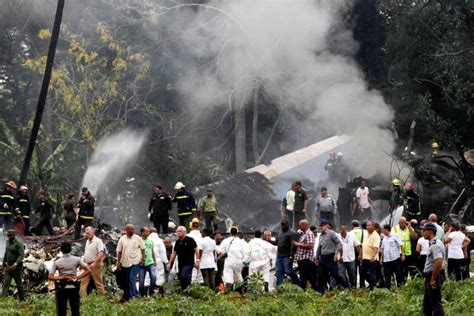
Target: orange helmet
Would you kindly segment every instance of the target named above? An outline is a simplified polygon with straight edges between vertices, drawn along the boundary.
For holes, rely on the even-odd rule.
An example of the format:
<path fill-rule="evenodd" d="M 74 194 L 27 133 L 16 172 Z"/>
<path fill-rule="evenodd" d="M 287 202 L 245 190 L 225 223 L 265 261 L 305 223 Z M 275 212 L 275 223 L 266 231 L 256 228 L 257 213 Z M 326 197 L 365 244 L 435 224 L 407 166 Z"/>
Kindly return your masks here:
<path fill-rule="evenodd" d="M 405 189 L 408 190 L 412 190 L 414 189 L 414 185 L 411 183 L 406 183 L 405 185 Z"/>
<path fill-rule="evenodd" d="M 14 189 L 18 188 L 17 187 L 16 183 L 13 181 L 9 181 L 5 184 L 8 186 Z"/>

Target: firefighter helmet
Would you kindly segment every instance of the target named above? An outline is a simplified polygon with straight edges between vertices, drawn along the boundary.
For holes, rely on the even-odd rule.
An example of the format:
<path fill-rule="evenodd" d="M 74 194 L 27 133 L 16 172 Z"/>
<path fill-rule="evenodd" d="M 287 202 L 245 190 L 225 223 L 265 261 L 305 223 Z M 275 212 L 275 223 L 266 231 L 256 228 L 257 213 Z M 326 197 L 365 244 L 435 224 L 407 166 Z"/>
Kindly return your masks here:
<path fill-rule="evenodd" d="M 185 186 L 182 182 L 177 182 L 175 185 L 174 189 L 177 190 L 178 190 L 186 187 Z"/>
<path fill-rule="evenodd" d="M 438 143 L 437 142 L 433 142 L 431 146 L 433 149 L 439 149 L 440 147 Z"/>
<path fill-rule="evenodd" d="M 401 184 L 401 182 L 398 178 L 394 178 L 391 183 L 392 183 L 392 185 L 396 186 L 400 186 Z"/>
<path fill-rule="evenodd" d="M 8 186 L 14 189 L 18 188 L 17 187 L 16 183 L 13 181 L 8 181 L 6 184 L 6 186 Z"/>

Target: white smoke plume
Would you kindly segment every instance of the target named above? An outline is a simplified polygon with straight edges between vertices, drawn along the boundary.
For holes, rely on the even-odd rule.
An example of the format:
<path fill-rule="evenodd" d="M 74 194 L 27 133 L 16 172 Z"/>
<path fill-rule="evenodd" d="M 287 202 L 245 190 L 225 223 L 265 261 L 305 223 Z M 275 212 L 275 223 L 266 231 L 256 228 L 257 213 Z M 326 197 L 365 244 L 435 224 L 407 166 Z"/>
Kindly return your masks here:
<path fill-rule="evenodd" d="M 129 164 L 133 163 L 136 159 L 146 139 L 147 135 L 144 133 L 133 131 L 128 129 L 124 129 L 119 132 L 106 136 L 100 140 L 89 164 L 83 179 L 83 186 L 87 186 L 89 190 L 94 196 L 101 189 L 103 185 L 112 186 L 116 183 L 128 168 Z"/>
<path fill-rule="evenodd" d="M 393 134 L 388 130 L 393 119 L 393 112 L 378 91 L 369 90 L 361 71 L 351 55 L 357 46 L 349 30 L 343 28 L 341 21 L 336 13 L 346 1 L 282 0 L 233 0 L 229 1 L 216 0 L 208 2 L 206 9 L 200 8 L 182 20 L 179 39 L 193 59 L 202 61 L 201 65 L 187 63 L 186 58 L 176 58 L 176 66 L 181 70 L 182 76 L 177 88 L 192 106 L 203 107 L 229 105 L 229 97 L 250 100 L 252 91 L 258 84 L 262 84 L 278 103 L 279 109 L 294 110 L 303 109 L 312 113 L 311 119 L 316 119 L 323 125 L 310 127 L 315 136 L 322 130 L 355 136 L 354 147 L 351 153 L 355 162 L 354 166 L 363 176 L 370 177 L 380 170 L 386 174 L 390 160 L 386 153 L 392 153 L 395 146 Z M 334 53 L 334 46 L 345 55 Z"/>

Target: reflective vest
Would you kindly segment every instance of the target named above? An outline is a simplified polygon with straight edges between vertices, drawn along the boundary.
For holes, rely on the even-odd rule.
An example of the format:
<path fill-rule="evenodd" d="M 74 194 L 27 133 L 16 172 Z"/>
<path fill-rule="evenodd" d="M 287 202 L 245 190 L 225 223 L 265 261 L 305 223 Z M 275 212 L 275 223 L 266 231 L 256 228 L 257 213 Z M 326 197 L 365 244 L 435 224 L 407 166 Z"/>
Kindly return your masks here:
<path fill-rule="evenodd" d="M 5 189 L 1 194 L 0 197 L 0 215 L 4 215 L 11 216 L 13 213 L 15 202 L 15 198 L 12 192 L 9 191 Z"/>
<path fill-rule="evenodd" d="M 397 226 L 394 227 L 394 232 L 398 235 L 401 240 L 403 244 L 403 251 L 406 256 L 410 256 L 412 252 L 411 251 L 411 238 L 410 231 L 408 227 L 405 228 L 405 230 L 401 230 L 401 229 L 398 224 Z"/>
<path fill-rule="evenodd" d="M 177 203 L 178 216 L 187 216 L 191 215 L 196 212 L 196 205 L 195 201 L 193 197 L 190 192 L 185 191 L 181 192 L 177 192 L 172 201 Z"/>

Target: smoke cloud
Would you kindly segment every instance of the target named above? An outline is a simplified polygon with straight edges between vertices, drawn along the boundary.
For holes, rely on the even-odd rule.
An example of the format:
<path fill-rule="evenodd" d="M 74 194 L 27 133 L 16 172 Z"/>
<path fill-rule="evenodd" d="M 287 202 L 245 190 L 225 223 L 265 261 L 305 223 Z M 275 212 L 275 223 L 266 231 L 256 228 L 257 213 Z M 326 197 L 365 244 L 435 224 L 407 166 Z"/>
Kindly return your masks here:
<path fill-rule="evenodd" d="M 392 153 L 395 146 L 394 136 L 389 129 L 394 117 L 393 111 L 378 91 L 369 89 L 362 73 L 352 56 L 355 51 L 357 44 L 336 13 L 346 1 L 280 0 L 246 0 L 218 1 L 209 1 L 206 9 L 200 8 L 171 26 L 180 33 L 179 40 L 192 58 L 176 58 L 175 66 L 183 74 L 176 88 L 192 107 L 231 106 L 231 98 L 236 99 L 239 104 L 251 99 L 252 90 L 261 85 L 277 102 L 278 110 L 295 111 L 301 110 L 311 113 L 307 120 L 294 128 L 306 128 L 316 139 L 322 130 L 336 134 L 347 134 L 355 136 L 351 153 L 354 163 L 352 167 L 368 178 L 381 170 L 385 175 L 390 161 L 386 153 Z M 315 121 L 319 122 L 318 126 L 304 125 Z"/>
<path fill-rule="evenodd" d="M 83 181 L 83 186 L 87 186 L 90 192 L 94 195 L 105 185 L 109 187 L 113 186 L 120 178 L 128 168 L 130 164 L 136 159 L 146 139 L 146 133 L 137 132 L 127 129 L 125 129 L 105 137 L 100 140 L 86 171 Z"/>

